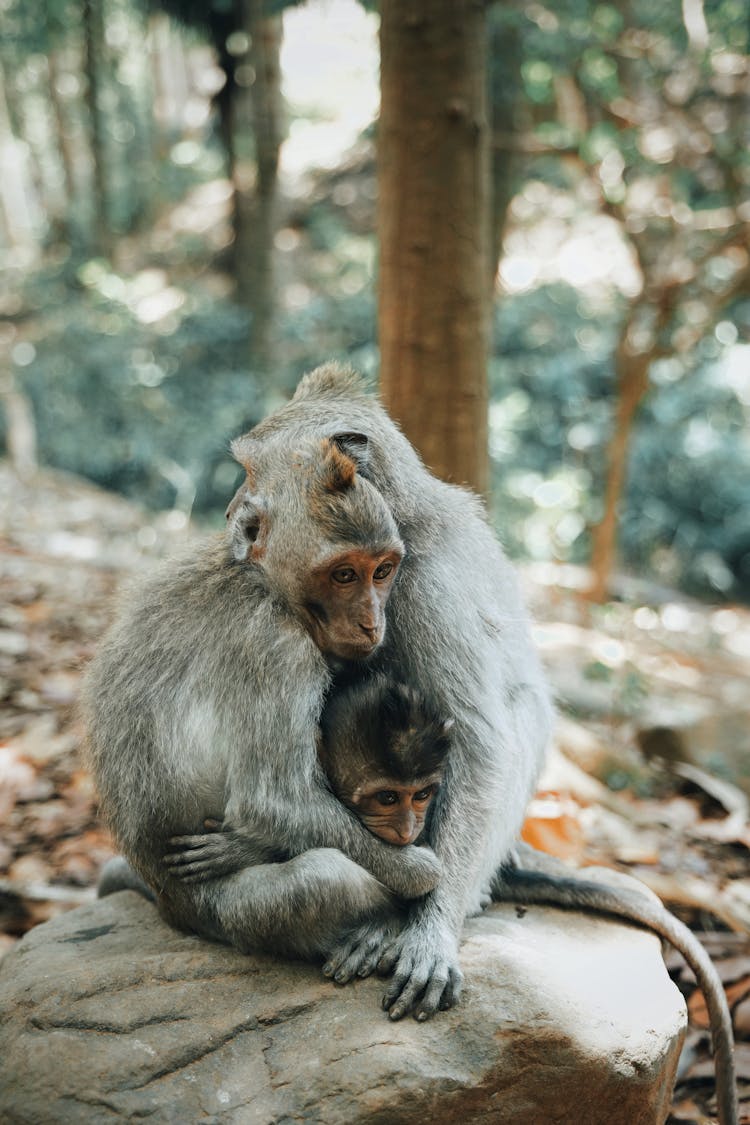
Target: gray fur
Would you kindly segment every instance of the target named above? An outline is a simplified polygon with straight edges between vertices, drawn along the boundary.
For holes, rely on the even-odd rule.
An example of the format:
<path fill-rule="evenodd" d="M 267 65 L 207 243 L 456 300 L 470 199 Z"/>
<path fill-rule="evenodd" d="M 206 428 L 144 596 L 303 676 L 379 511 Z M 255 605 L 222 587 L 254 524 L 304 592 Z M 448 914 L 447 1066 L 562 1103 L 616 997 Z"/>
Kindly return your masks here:
<path fill-rule="evenodd" d="M 262 944 L 307 956 L 323 952 L 341 980 L 370 970 L 376 961 L 395 974 L 384 1003 L 395 1019 L 414 1009 L 419 1019 L 453 1003 L 459 994 L 458 938 L 464 917 L 478 909 L 489 880 L 511 851 L 540 770 L 553 712 L 513 572 L 489 528 L 477 497 L 434 478 L 358 377 L 329 364 L 304 379 L 293 400 L 233 446 L 250 472 L 235 504 L 227 536 L 166 567 L 129 600 L 93 665 L 86 690 L 90 754 L 105 813 L 125 854 L 175 922 L 244 947 Z M 386 636 L 370 663 L 413 685 L 455 722 L 445 782 L 436 799 L 432 827 L 434 849 L 392 847 L 373 837 L 330 793 L 317 759 L 315 738 L 332 671 L 300 621 L 305 576 L 321 525 L 311 524 L 308 490 L 321 440 L 355 434 L 358 466 L 353 522 L 364 537 L 372 511 L 380 512 L 379 542 L 396 531 L 407 552 L 388 602 Z M 209 883 L 185 884 L 161 862 L 174 835 L 201 831 L 205 817 L 214 817 L 246 840 L 255 865 Z M 243 557 L 238 512 L 266 513 L 275 531 L 265 544 L 262 529 Z M 328 539 L 341 530 L 336 496 L 324 521 Z M 412 901 L 404 922 L 394 896 Z M 335 862 L 328 849 L 344 853 Z"/>

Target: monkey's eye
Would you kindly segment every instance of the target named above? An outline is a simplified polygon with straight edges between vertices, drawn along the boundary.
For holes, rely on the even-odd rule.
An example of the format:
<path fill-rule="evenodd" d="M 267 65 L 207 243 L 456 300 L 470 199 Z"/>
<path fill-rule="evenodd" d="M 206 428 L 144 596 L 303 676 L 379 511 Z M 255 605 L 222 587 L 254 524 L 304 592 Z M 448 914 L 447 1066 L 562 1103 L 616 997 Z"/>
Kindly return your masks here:
<path fill-rule="evenodd" d="M 351 567 L 342 567 L 333 571 L 331 575 L 332 580 L 337 583 L 342 585 L 351 583 L 357 581 L 357 575 L 355 570 Z"/>
<path fill-rule="evenodd" d="M 375 793 L 375 799 L 381 806 L 392 806 L 398 803 L 398 793 L 394 790 L 386 790 Z"/>
<path fill-rule="evenodd" d="M 423 803 L 430 800 L 434 795 L 436 788 L 433 784 L 414 794 L 413 801 L 419 803 Z"/>
<path fill-rule="evenodd" d="M 388 577 L 392 572 L 394 568 L 393 562 L 385 561 L 378 566 L 372 575 L 376 581 L 381 581 Z"/>

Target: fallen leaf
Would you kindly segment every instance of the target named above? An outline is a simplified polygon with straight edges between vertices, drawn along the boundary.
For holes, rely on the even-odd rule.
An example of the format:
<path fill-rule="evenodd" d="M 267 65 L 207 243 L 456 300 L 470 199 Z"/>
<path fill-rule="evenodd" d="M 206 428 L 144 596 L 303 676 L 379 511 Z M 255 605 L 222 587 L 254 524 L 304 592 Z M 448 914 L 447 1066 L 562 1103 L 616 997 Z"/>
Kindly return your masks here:
<path fill-rule="evenodd" d="M 521 832 L 522 839 L 531 846 L 562 859 L 582 860 L 584 851 L 584 834 L 580 824 L 577 805 L 569 798 L 562 798 L 558 793 L 541 793 L 530 804 L 529 811 Z"/>
<path fill-rule="evenodd" d="M 710 1028 L 710 1022 L 706 1005 L 702 992 L 696 990 L 690 997 L 688 1001 L 688 1010 L 690 1022 L 699 1028 Z M 730 1009 L 739 1000 L 744 998 L 750 990 L 750 975 L 725 987 L 725 991 Z M 748 1076 L 750 1079 L 750 1053 L 748 1059 Z"/>

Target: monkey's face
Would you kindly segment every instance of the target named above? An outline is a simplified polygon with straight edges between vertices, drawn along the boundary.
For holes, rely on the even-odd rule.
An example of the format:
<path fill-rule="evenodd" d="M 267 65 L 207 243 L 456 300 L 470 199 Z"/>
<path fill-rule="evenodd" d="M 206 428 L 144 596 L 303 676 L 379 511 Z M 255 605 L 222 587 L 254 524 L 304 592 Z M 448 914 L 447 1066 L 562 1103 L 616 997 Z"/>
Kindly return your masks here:
<path fill-rule="evenodd" d="M 381 643 L 385 633 L 386 605 L 402 556 L 401 550 L 394 545 L 389 550 L 373 552 L 363 549 L 351 550 L 331 556 L 312 569 L 302 605 L 303 619 L 316 645 L 324 654 L 347 660 L 365 660 Z"/>
<path fill-rule="evenodd" d="M 387 779 L 379 779 L 374 785 L 357 792 L 347 803 L 372 833 L 388 843 L 403 846 L 413 843 L 421 835 L 429 807 L 439 787 L 438 778 L 420 779 L 409 785 Z"/>
<path fill-rule="evenodd" d="M 265 574 L 269 589 L 306 628 L 322 654 L 350 661 L 365 660 L 382 642 L 385 630 L 385 607 L 404 549 L 389 508 L 374 486 L 359 473 L 357 463 L 343 451 L 340 443 L 362 436 L 349 434 L 337 439 L 303 441 L 290 458 L 288 449 L 245 450 L 243 456 L 253 457 L 246 482 L 237 492 L 228 509 L 230 547 L 235 560 L 255 566 Z"/>

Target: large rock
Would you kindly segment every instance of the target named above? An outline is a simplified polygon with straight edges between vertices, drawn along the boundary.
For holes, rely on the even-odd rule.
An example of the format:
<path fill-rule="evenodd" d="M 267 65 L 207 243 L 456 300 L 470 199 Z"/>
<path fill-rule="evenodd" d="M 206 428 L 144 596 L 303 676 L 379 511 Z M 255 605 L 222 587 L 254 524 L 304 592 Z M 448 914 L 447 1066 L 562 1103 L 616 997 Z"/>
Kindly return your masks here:
<path fill-rule="evenodd" d="M 496 907 L 467 924 L 461 955 L 467 983 L 461 1005 L 428 1023 L 390 1022 L 379 1007 L 382 982 L 370 979 L 339 989 L 323 979 L 318 967 L 247 956 L 169 928 L 146 900 L 128 891 L 63 915 L 31 931 L 0 965 L 0 1120 L 6 1125 L 82 1125 L 112 1120 L 253 1125 L 299 1121 L 339 1125 L 367 1122 L 391 1125 L 432 1122 L 604 1125 L 653 1125 L 664 1121 L 685 1026 L 685 1006 L 663 967 L 657 938 L 622 924 L 543 908 Z"/>

